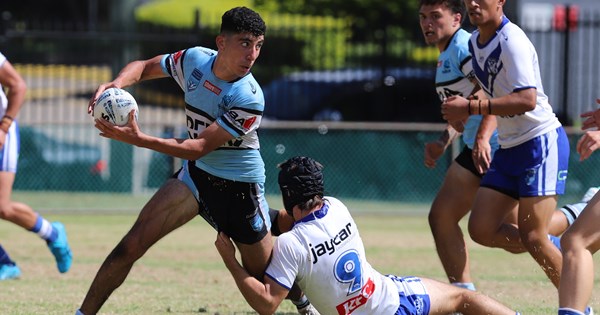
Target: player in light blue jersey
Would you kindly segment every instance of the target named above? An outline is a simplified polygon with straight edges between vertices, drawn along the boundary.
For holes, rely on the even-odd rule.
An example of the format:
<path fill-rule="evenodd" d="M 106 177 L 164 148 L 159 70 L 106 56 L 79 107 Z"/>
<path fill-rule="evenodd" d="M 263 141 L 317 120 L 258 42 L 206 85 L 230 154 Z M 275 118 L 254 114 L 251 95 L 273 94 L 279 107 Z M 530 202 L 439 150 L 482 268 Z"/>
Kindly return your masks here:
<path fill-rule="evenodd" d="M 479 185 L 482 174 L 486 171 L 497 147 L 496 122 L 494 116 L 473 115 L 464 121 L 457 121 L 453 126 L 449 123 L 437 141 L 425 143 L 425 166 L 433 168 L 448 146 L 461 134 L 466 145 L 449 167 L 443 183 L 432 204 L 429 216 L 429 222 L 436 245 L 437 251 L 450 283 L 457 286 L 476 290 L 470 274 L 468 250 L 459 223 L 462 218 L 469 212 Z M 466 11 L 462 0 L 421 0 L 419 12 L 421 30 L 427 44 L 436 45 L 440 52 L 435 79 L 437 91 L 441 101 L 453 95 L 459 95 L 464 97 L 483 96 L 473 76 L 470 54 L 467 43 L 471 34 L 461 28 L 461 24 Z"/>
<path fill-rule="evenodd" d="M 186 122 L 189 137 L 185 139 L 155 137 L 142 132 L 134 119 L 130 118 L 127 126 L 119 127 L 98 119 L 94 123 L 102 136 L 186 160 L 182 168 L 158 190 L 141 211 L 137 221 L 106 259 L 100 268 L 77 314 L 96 314 L 115 289 L 124 281 L 135 262 L 158 240 L 199 215 L 218 231 L 230 234 L 240 251 L 245 266 L 253 276 L 262 277 L 272 251 L 271 224 L 267 202 L 264 193 L 264 164 L 259 151 L 259 142 L 257 133 L 264 109 L 264 98 L 261 88 L 250 72 L 261 51 L 267 27 L 259 14 L 245 7 L 236 7 L 223 14 L 220 34 L 216 38 L 217 50 L 195 47 L 145 60 L 134 61 L 125 66 L 113 81 L 100 85 L 90 101 L 88 112 L 92 111 L 95 101 L 104 90 L 112 87 L 123 88 L 145 80 L 171 77 L 184 91 Z"/>
<path fill-rule="evenodd" d="M 437 251 L 450 283 L 464 288 L 475 289 L 470 273 L 468 251 L 459 222 L 470 210 L 480 184 L 481 178 L 488 168 L 494 153 L 498 146 L 495 116 L 489 115 L 470 115 L 467 120 L 458 122 L 456 129 L 449 124 L 437 141 L 425 143 L 425 166 L 434 167 L 437 159 L 441 156 L 452 141 L 461 131 L 465 147 L 449 167 L 442 185 L 432 204 L 429 216 L 429 220 Z M 465 11 L 463 0 L 421 0 L 419 13 L 421 26 L 426 42 L 437 46 L 440 52 L 436 74 L 436 88 L 442 102 L 449 97 L 455 95 L 466 97 L 476 94 L 478 98 L 486 97 L 480 90 L 472 71 L 471 54 L 468 50 L 468 42 L 471 34 L 460 28 Z M 566 206 L 553 213 L 550 231 L 550 235 L 560 235 L 575 219 L 581 211 L 580 204 Z M 505 223 L 516 224 L 516 207 Z M 558 243 L 558 238 L 550 236 Z"/>
<path fill-rule="evenodd" d="M 559 195 L 564 193 L 568 169 L 569 145 L 565 132 L 553 111 L 543 90 L 535 48 L 521 29 L 506 18 L 503 13 L 504 0 L 465 0 L 470 22 L 478 28 L 473 34 L 469 42 L 474 72 L 488 99 L 472 100 L 459 96 L 449 97 L 442 105 L 443 118 L 449 121 L 461 121 L 471 115 L 497 115 L 498 140 L 500 147 L 496 152 L 489 169 L 483 178 L 475 199 L 468 226 L 472 239 L 485 246 L 503 248 L 510 251 L 520 250 L 524 246 L 557 288 L 559 283 L 562 264 L 562 254 L 548 237 L 550 221 Z M 506 216 L 518 205 L 518 226 L 503 223 Z"/>

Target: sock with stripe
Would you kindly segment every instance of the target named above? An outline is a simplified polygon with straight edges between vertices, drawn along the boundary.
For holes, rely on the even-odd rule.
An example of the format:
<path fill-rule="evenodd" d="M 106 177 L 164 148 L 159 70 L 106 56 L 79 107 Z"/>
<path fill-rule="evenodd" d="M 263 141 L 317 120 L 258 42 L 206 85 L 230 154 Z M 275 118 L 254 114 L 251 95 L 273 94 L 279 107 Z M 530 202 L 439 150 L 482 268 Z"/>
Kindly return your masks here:
<path fill-rule="evenodd" d="M 34 226 L 30 231 L 35 233 L 39 235 L 40 237 L 48 242 L 52 242 L 55 241 L 58 236 L 58 234 L 56 230 L 52 227 L 51 223 L 42 217 L 41 215 L 37 214 L 37 217 L 36 222 Z"/>
<path fill-rule="evenodd" d="M 468 282 L 462 283 L 464 282 L 453 282 L 455 283 L 450 283 L 454 286 L 466 289 L 473 291 L 477 291 L 476 290 L 474 283 L 470 282 L 466 283 Z"/>
<path fill-rule="evenodd" d="M 558 313 L 558 315 L 585 315 L 585 314 L 576 310 L 568 308 L 559 308 Z"/>

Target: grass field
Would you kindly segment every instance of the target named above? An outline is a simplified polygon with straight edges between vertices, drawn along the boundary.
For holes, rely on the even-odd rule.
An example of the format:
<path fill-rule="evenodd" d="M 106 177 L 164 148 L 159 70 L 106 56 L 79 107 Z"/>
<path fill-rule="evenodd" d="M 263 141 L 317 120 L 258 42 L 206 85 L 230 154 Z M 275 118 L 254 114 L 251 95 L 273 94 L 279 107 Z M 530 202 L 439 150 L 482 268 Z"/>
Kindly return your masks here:
<path fill-rule="evenodd" d="M 110 297 L 100 314 L 253 314 L 241 296 L 214 247 L 215 233 L 200 217 L 160 241 L 136 264 L 125 283 Z M 74 255 L 73 268 L 63 276 L 56 270 L 53 258 L 45 245 L 37 236 L 4 221 L 0 221 L 0 242 L 22 269 L 23 274 L 20 280 L 0 282 L 0 314 L 74 314 L 102 261 L 135 220 L 136 212 L 131 210 L 91 211 L 71 211 L 66 207 L 66 211 L 40 210 L 48 219 L 61 221 L 66 225 Z M 388 205 L 370 205 L 363 203 L 354 203 L 349 206 L 354 213 L 372 265 L 384 273 L 424 276 L 446 281 L 436 253 L 425 215 L 412 215 L 409 210 L 423 211 L 410 206 L 400 215 L 392 215 Z M 479 290 L 526 314 L 533 315 L 556 314 L 557 294 L 550 282 L 528 254 L 515 255 L 496 249 L 485 248 L 470 242 L 473 275 Z M 49 199 L 17 194 L 43 210 L 55 208 Z M 118 196 L 104 202 L 120 204 L 123 208 L 136 207 L 146 199 L 121 196 L 132 204 L 125 204 Z M 294 314 L 291 302 L 284 302 L 278 312 Z M 86 200 L 87 206 L 103 204 L 96 200 Z M 598 310 L 598 298 L 593 298 L 592 305 Z M 378 209 L 372 213 L 353 209 Z"/>

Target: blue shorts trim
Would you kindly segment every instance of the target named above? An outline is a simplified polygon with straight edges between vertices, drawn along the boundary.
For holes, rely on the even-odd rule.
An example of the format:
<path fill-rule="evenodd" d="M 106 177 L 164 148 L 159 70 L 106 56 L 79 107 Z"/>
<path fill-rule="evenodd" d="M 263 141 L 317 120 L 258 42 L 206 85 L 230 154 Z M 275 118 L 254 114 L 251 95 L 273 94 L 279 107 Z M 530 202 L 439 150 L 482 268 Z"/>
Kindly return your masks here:
<path fill-rule="evenodd" d="M 394 281 L 398 288 L 400 301 L 400 304 L 398 309 L 394 315 L 428 315 L 430 311 L 431 301 L 425 287 L 420 278 L 416 277 L 399 277 L 392 275 L 387 275 L 387 277 Z"/>
<path fill-rule="evenodd" d="M 570 150 L 568 139 L 563 127 L 557 129 L 537 137 L 517 146 L 509 148 L 500 148 L 495 154 L 489 169 L 482 179 L 481 186 L 490 188 L 504 193 L 517 199 L 523 197 L 547 196 L 564 194 L 568 172 L 568 166 Z"/>

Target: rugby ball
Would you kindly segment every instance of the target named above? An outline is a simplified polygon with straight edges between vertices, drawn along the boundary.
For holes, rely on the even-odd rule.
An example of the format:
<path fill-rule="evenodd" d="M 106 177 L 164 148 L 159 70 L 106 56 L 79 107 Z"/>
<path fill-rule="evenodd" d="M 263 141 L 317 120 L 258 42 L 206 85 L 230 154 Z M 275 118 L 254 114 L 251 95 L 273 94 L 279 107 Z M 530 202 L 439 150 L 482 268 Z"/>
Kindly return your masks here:
<path fill-rule="evenodd" d="M 97 119 L 103 119 L 115 125 L 122 126 L 127 125 L 129 118 L 129 113 L 135 109 L 135 116 L 136 122 L 138 117 L 138 106 L 136 101 L 130 93 L 122 89 L 116 88 L 108 88 L 99 96 L 93 109 L 93 117 Z"/>

